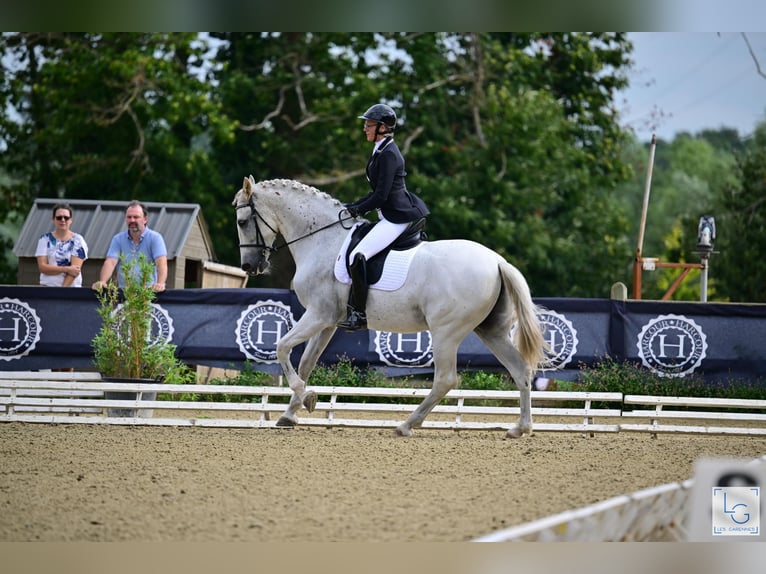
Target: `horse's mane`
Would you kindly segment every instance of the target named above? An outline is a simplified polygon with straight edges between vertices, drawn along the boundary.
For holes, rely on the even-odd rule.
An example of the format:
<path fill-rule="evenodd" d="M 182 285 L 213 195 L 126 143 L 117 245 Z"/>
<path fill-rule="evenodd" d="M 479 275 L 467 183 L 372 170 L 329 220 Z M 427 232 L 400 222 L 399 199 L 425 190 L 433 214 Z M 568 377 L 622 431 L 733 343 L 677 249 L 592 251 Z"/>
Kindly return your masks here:
<path fill-rule="evenodd" d="M 287 188 L 307 194 L 313 195 L 321 199 L 333 202 L 337 204 L 341 203 L 340 201 L 329 194 L 307 184 L 305 184 L 296 180 L 284 179 L 273 179 L 258 182 L 257 185 L 264 187 L 274 187 Z"/>

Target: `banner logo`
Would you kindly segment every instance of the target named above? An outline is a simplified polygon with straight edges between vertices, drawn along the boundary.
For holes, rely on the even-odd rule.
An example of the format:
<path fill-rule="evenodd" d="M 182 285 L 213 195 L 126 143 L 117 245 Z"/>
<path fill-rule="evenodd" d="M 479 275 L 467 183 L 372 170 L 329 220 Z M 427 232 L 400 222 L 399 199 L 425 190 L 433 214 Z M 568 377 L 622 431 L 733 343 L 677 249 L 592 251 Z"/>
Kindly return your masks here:
<path fill-rule="evenodd" d="M 172 319 L 167 310 L 158 304 L 152 303 L 152 311 L 148 336 L 147 341 L 149 346 L 153 346 L 162 340 L 166 342 L 172 342 L 172 337 L 174 333 L 174 328 Z M 122 322 L 122 310 L 125 305 L 121 303 L 115 309 L 113 313 L 119 317 L 120 322 Z"/>
<path fill-rule="evenodd" d="M 637 348 L 643 365 L 660 376 L 675 377 L 682 377 L 692 372 L 699 367 L 706 355 L 707 347 L 706 336 L 699 325 L 692 320 L 682 316 L 672 315 L 661 315 L 649 321 L 642 329 L 638 336 Z"/>
<path fill-rule="evenodd" d="M 276 344 L 293 326 L 295 322 L 290 307 L 278 301 L 268 300 L 250 305 L 240 316 L 237 322 L 236 333 L 236 338 L 239 349 L 247 358 L 264 363 L 276 363 Z"/>
<path fill-rule="evenodd" d="M 18 299 L 4 298 L 0 300 L 0 360 L 9 361 L 23 357 L 33 350 L 40 339 L 42 329 L 40 320 L 34 309 Z"/>
<path fill-rule="evenodd" d="M 432 338 L 429 330 L 410 334 L 375 331 L 374 339 L 375 349 L 381 361 L 390 366 L 426 367 L 431 366 L 433 359 Z"/>
<path fill-rule="evenodd" d="M 564 315 L 554 311 L 547 310 L 537 313 L 544 332 L 544 336 L 551 351 L 546 353 L 546 358 L 538 367 L 542 369 L 559 369 L 571 362 L 577 351 L 578 341 L 577 332 L 572 323 Z"/>

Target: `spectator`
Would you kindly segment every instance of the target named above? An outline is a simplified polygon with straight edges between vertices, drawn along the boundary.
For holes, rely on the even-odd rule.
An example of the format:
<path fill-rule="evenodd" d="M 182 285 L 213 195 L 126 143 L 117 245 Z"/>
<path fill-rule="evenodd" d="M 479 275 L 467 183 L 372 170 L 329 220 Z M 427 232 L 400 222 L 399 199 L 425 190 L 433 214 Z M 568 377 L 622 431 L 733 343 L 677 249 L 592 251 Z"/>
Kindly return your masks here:
<path fill-rule="evenodd" d="M 82 266 L 88 255 L 88 247 L 84 238 L 71 230 L 73 219 L 73 211 L 70 205 L 61 203 L 54 206 L 52 212 L 52 219 L 54 226 L 54 230 L 41 236 L 38 242 L 35 254 L 37 259 L 40 276 L 40 285 L 47 286 L 82 287 Z"/>
<path fill-rule="evenodd" d="M 167 258 L 167 250 L 163 235 L 147 227 L 148 219 L 147 210 L 141 202 L 134 200 L 127 206 L 126 215 L 127 233 L 123 232 L 117 233 L 112 239 L 104 262 L 101 269 L 99 280 L 92 284 L 92 289 L 99 290 L 110 280 L 116 268 L 118 272 L 117 280 L 120 287 L 124 287 L 125 280 L 120 262 L 121 258 L 127 263 L 139 257 L 140 252 L 144 254 L 148 261 L 154 262 L 154 269 L 151 281 L 151 286 L 155 292 L 165 291 L 168 271 Z M 138 272 L 139 268 L 135 265 L 134 272 Z"/>

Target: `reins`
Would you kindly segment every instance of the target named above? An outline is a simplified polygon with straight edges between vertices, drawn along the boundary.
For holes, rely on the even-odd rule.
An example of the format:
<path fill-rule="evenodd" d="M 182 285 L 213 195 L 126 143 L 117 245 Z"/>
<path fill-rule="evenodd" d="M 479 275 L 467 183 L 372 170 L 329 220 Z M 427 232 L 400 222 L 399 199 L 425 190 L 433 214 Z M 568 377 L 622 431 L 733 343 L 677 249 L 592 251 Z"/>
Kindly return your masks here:
<path fill-rule="evenodd" d="M 251 212 L 251 217 L 255 223 L 256 237 L 257 243 L 240 243 L 239 248 L 252 247 L 264 249 L 274 252 L 329 228 L 339 224 L 346 229 L 351 229 L 343 226 L 343 222 L 354 219 L 351 217 L 342 218 L 342 213 L 346 210 L 341 210 L 338 214 L 338 220 L 289 241 L 284 241 L 282 244 L 269 246 L 265 244 L 265 241 L 259 225 L 259 220 L 272 232 L 276 235 L 280 233 L 272 227 L 258 212 L 255 206 L 252 195 L 250 195 L 248 203 L 235 205 L 235 210 L 245 207 L 249 207 Z"/>

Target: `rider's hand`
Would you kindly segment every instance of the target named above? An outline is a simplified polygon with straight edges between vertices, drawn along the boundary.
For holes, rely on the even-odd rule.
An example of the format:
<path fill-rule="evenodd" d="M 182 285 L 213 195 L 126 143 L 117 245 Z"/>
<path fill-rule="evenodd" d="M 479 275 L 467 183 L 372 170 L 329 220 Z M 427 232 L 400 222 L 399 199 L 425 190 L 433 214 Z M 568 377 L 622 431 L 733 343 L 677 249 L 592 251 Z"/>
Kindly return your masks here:
<path fill-rule="evenodd" d="M 344 206 L 347 211 L 351 217 L 358 217 L 360 214 L 357 208 L 351 204 L 345 204 Z"/>

